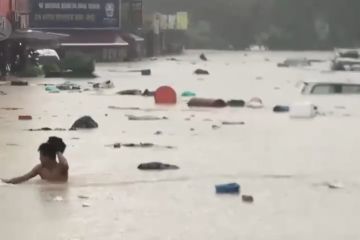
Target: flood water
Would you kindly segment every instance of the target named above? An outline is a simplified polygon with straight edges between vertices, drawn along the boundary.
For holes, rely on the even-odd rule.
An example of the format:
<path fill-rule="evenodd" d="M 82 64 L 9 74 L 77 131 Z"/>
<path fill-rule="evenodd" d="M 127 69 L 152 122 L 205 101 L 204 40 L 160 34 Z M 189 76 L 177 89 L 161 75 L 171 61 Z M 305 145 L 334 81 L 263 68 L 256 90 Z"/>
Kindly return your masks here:
<path fill-rule="evenodd" d="M 0 109 L 0 177 L 9 178 L 26 172 L 38 163 L 37 147 L 50 136 L 55 135 L 63 138 L 68 145 L 65 155 L 70 162 L 70 179 L 68 184 L 55 185 L 42 182 L 38 179 L 16 186 L 0 184 L 0 239 L 29 240 L 116 240 L 120 239 L 135 240 L 180 240 L 189 239 L 226 240 L 315 239 L 319 240 L 358 239 L 360 235 L 358 224 L 360 213 L 360 150 L 357 146 L 360 135 L 358 129 L 360 117 L 360 96 L 301 96 L 301 81 L 342 81 L 355 80 L 360 77 L 359 73 L 329 73 L 329 63 L 318 63 L 306 68 L 278 68 L 276 64 L 288 57 L 304 57 L 328 61 L 333 55 L 329 52 L 261 52 L 255 53 L 206 51 L 209 62 L 201 62 L 198 57 L 200 51 L 189 51 L 181 56 L 176 56 L 178 61 L 170 61 L 166 57 L 134 63 L 98 64 L 96 72 L 99 79 L 70 80 L 88 88 L 88 81 L 99 82 L 112 79 L 116 88 L 101 91 L 49 93 L 39 83 L 63 83 L 64 79 L 29 79 L 30 87 L 0 86 L 7 95 L 0 97 L 0 108 L 15 107 L 23 109 L 11 111 Z M 154 90 L 161 85 L 171 85 L 179 94 L 187 90 L 196 92 L 197 96 L 230 99 L 262 98 L 265 107 L 261 109 L 234 108 L 214 109 L 189 109 L 186 104 L 188 99 L 179 97 L 177 106 L 155 106 L 153 98 L 115 95 L 116 91 L 128 89 Z M 290 119 L 288 114 L 273 114 L 272 107 L 277 104 L 288 104 L 304 100 L 314 102 L 325 115 L 305 120 Z M 25 129 L 46 127 L 57 128 L 69 128 L 75 120 L 84 115 L 90 115 L 100 124 L 97 130 L 53 132 L 30 132 Z M 219 196 L 215 194 L 215 184 L 239 182 L 242 193 L 254 195 L 254 204 L 243 203 L 240 196 Z M 157 161 L 179 165 L 178 171 L 142 172 L 137 169 L 138 163 Z M 147 149 L 120 148 L 116 149 L 105 146 L 116 142 L 129 143 L 151 142 L 161 145 L 176 145 L 176 149 L 151 148 Z M 170 119 L 161 121 L 128 121 L 126 114 L 165 116 Z M 221 121 L 245 121 L 245 126 L 222 126 L 214 131 L 211 125 L 221 125 Z M 210 76 L 197 76 L 192 73 L 197 67 L 209 70 Z M 146 68 L 153 70 L 151 77 L 128 71 Z M 340 182 L 343 188 L 331 189 L 323 185 L 324 182 Z M 138 107 L 144 110 L 112 110 L 108 106 Z M 34 118 L 30 121 L 17 121 L 18 115 L 29 114 Z M 163 135 L 155 135 L 155 131 L 162 131 Z"/>

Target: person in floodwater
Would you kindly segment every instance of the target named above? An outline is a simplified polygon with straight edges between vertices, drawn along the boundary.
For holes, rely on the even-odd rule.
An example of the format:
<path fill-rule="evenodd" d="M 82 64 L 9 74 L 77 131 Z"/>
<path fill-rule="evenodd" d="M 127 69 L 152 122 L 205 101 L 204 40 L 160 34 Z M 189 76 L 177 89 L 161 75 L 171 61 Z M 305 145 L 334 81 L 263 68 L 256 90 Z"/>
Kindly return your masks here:
<path fill-rule="evenodd" d="M 6 180 L 1 180 L 5 183 L 12 184 L 18 184 L 29 180 L 39 175 L 42 179 L 47 181 L 52 182 L 58 183 L 67 182 L 68 178 L 68 174 L 69 166 L 67 160 L 63 155 L 63 151 L 58 151 L 58 146 L 51 143 L 55 140 L 56 143 L 57 139 L 55 138 L 50 138 L 48 142 L 41 144 L 38 150 L 40 154 L 40 164 L 36 165 L 31 171 L 26 174 L 22 176 Z M 64 146 L 63 150 L 66 148 Z"/>

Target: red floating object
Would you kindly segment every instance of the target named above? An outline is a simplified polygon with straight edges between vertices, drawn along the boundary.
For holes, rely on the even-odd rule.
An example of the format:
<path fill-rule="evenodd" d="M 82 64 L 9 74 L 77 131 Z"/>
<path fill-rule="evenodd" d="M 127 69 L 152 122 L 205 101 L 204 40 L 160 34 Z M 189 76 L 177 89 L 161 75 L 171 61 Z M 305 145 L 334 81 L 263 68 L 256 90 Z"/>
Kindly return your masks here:
<path fill-rule="evenodd" d="M 168 86 L 162 86 L 156 90 L 154 97 L 155 99 L 155 103 L 158 104 L 176 104 L 177 102 L 177 97 L 176 93 L 174 89 Z"/>

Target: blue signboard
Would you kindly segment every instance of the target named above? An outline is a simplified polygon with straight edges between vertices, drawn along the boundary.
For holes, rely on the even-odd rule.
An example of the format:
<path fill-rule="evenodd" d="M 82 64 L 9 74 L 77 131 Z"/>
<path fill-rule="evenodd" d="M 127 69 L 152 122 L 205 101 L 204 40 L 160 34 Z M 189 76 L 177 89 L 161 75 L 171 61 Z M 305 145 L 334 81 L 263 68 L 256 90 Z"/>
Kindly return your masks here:
<path fill-rule="evenodd" d="M 120 0 L 31 0 L 31 8 L 30 25 L 32 28 L 61 29 L 88 28 L 120 28 Z"/>

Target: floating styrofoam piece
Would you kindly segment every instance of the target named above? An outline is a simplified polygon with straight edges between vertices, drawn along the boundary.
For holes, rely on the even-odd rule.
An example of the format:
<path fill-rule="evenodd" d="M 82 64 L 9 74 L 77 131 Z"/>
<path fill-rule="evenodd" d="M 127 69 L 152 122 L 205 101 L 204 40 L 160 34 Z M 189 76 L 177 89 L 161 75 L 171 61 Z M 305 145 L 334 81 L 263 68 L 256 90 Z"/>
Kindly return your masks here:
<path fill-rule="evenodd" d="M 294 103 L 290 108 L 290 117 L 293 118 L 314 118 L 317 114 L 317 107 L 313 104 L 309 102 L 302 102 L 298 103 Z"/>
<path fill-rule="evenodd" d="M 62 202 L 64 200 L 63 197 L 59 196 L 55 196 L 53 199 L 53 201 L 58 202 Z"/>
<path fill-rule="evenodd" d="M 98 89 L 110 89 L 115 87 L 114 83 L 111 81 L 109 80 L 101 83 L 97 83 L 93 84 L 93 88 Z"/>
<path fill-rule="evenodd" d="M 264 107 L 263 102 L 260 98 L 256 97 L 255 97 L 251 99 L 249 99 L 251 100 L 246 103 L 246 107 L 256 109 L 262 108 Z"/>

